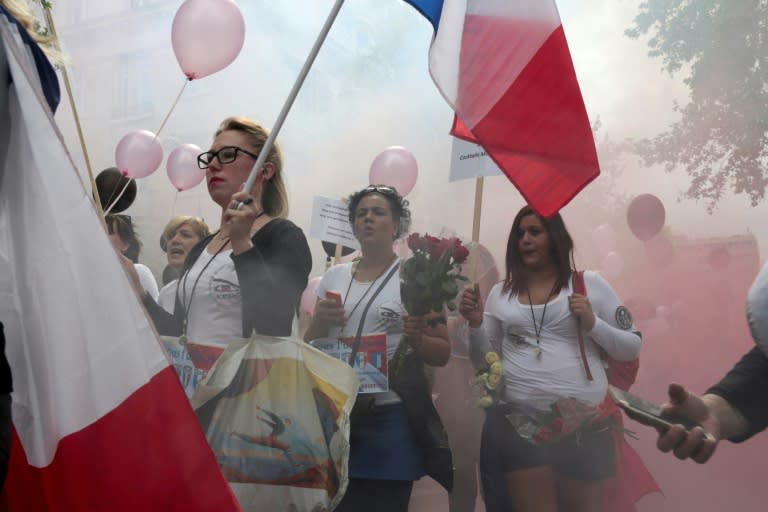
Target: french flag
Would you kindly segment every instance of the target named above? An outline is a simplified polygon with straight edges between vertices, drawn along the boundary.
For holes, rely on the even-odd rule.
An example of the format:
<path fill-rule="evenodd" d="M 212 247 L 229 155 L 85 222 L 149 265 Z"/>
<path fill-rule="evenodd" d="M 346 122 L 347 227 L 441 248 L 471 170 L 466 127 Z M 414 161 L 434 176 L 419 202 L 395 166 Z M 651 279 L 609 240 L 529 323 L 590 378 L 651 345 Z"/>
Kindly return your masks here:
<path fill-rule="evenodd" d="M 16 512 L 131 511 L 236 511 L 240 509 L 208 445 L 194 413 L 121 266 L 54 121 L 42 73 L 33 61 L 34 43 L 22 40 L 20 29 L 3 11 L 0 15 L 0 34 L 11 80 L 6 80 L 3 110 L 8 149 L 0 151 L 0 320 L 5 324 L 6 350 L 14 378 L 12 413 L 14 429 L 8 475 L 0 501 L 0 510 Z"/>
<path fill-rule="evenodd" d="M 553 0 L 406 0 L 432 23 L 436 32 L 429 53 L 429 67 L 433 80 L 456 114 L 452 135 L 481 145 L 517 188 L 535 211 L 546 218 L 554 215 L 599 174 L 599 166 L 592 132 L 556 5 Z"/>

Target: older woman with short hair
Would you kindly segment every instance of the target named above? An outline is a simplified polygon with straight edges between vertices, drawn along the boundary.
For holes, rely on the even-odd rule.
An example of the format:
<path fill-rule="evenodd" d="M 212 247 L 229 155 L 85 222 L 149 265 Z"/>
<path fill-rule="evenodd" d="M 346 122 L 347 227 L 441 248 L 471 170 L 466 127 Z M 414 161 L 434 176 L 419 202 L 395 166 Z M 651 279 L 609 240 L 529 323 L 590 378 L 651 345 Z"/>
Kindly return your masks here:
<path fill-rule="evenodd" d="M 185 260 L 191 249 L 211 234 L 208 226 L 202 219 L 191 216 L 176 216 L 169 221 L 163 231 L 160 242 L 161 247 L 166 254 L 168 266 L 165 268 L 170 270 L 175 277 L 168 280 L 160 291 L 158 303 L 169 313 L 173 313 L 178 285 L 178 278 L 183 272 Z"/>

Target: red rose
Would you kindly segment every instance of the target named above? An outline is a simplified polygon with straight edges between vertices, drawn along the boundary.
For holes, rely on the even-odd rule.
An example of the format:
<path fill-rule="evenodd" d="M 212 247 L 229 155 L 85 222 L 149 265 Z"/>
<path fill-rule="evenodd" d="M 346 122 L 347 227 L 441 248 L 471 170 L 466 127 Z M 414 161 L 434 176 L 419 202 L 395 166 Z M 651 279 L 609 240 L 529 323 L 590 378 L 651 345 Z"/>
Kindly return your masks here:
<path fill-rule="evenodd" d="M 414 251 L 423 247 L 423 239 L 417 233 L 413 233 L 407 237 L 407 244 L 410 249 Z"/>
<path fill-rule="evenodd" d="M 439 248 L 441 241 L 439 238 L 428 235 L 425 235 L 427 249 L 429 254 L 431 258 L 435 258 L 439 257 L 441 253 Z"/>
<path fill-rule="evenodd" d="M 553 434 L 562 433 L 563 433 L 564 422 L 562 417 L 557 417 L 549 424 L 549 428 Z"/>
<path fill-rule="evenodd" d="M 469 251 L 466 247 L 462 245 L 460 241 L 457 238 L 457 242 L 453 250 L 453 258 L 456 263 L 460 264 L 464 263 L 469 255 Z"/>
<path fill-rule="evenodd" d="M 446 252 L 451 251 L 454 246 L 454 239 L 440 239 L 436 250 L 438 254 L 435 256 L 439 257 L 446 253 Z"/>
<path fill-rule="evenodd" d="M 552 437 L 552 430 L 548 427 L 542 427 L 532 436 L 532 440 L 536 443 L 541 444 L 546 443 L 550 441 Z"/>

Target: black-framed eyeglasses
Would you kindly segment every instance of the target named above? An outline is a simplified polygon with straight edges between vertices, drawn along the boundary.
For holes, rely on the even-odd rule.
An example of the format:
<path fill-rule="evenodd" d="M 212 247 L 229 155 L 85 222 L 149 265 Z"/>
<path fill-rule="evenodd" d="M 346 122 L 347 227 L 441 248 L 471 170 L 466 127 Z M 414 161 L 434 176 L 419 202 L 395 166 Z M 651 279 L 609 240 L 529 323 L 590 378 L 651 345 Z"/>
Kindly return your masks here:
<path fill-rule="evenodd" d="M 202 153 L 197 157 L 197 161 L 199 168 L 204 170 L 207 169 L 214 158 L 218 158 L 220 164 L 227 164 L 236 160 L 238 153 L 243 153 L 257 160 L 258 155 L 236 146 L 225 146 L 216 151 L 210 151 Z"/>
<path fill-rule="evenodd" d="M 374 192 L 392 196 L 399 196 L 397 190 L 393 187 L 385 185 L 371 185 L 362 190 L 365 193 L 372 193 Z"/>

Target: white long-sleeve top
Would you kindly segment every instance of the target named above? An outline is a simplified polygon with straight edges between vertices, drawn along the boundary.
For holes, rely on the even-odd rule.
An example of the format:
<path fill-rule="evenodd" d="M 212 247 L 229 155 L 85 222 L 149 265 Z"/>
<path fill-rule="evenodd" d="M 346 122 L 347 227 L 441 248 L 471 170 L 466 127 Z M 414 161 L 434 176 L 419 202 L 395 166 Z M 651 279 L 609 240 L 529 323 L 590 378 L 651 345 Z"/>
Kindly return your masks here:
<path fill-rule="evenodd" d="M 541 328 L 538 347 L 530 304 L 521 304 L 517 297 L 502 293 L 502 283 L 497 284 L 491 291 L 486 301 L 483 323 L 479 328 L 470 329 L 469 339 L 473 353 L 486 352 L 493 347 L 501 347 L 502 368 L 505 380 L 505 400 L 548 411 L 550 404 L 560 398 L 572 397 L 597 405 L 603 400 L 607 390 L 607 380 L 600 352 L 600 348 L 617 361 L 635 360 L 639 355 L 641 338 L 634 326 L 628 311 L 621 303 L 609 284 L 595 272 L 585 272 L 584 278 L 587 292 L 596 320 L 592 330 L 584 333 L 585 352 L 594 381 L 587 378 L 580 353 L 577 330 L 577 319 L 569 310 L 568 297 L 573 294 L 572 279 L 547 306 L 542 325 L 543 305 L 533 305 L 533 315 Z"/>

